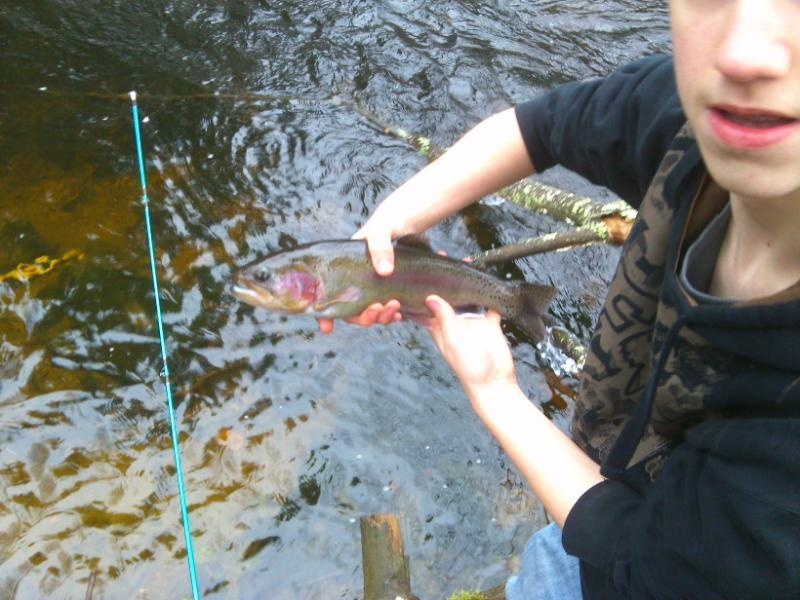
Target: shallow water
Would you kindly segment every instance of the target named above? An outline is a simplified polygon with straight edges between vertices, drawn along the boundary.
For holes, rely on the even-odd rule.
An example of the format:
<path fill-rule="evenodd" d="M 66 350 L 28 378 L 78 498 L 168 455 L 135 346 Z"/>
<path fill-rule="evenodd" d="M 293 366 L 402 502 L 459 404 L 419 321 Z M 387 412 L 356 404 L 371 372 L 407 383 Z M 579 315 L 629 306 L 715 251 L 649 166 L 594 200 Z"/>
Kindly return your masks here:
<path fill-rule="evenodd" d="M 543 523 L 543 510 L 477 419 L 425 332 L 410 324 L 365 330 L 340 325 L 333 337 L 320 336 L 312 319 L 279 317 L 238 304 L 225 290 L 234 269 L 269 251 L 314 239 L 350 236 L 382 198 L 425 163 L 406 145 L 375 130 L 353 107 L 353 101 L 389 122 L 447 145 L 483 117 L 563 81 L 602 74 L 625 60 L 669 48 L 663 4 L 626 1 L 442 2 L 111 2 L 5 0 L 0 10 L 0 475 L 0 598 L 108 598 L 176 598 L 190 596 L 133 145 L 127 91 L 138 89 L 174 392 L 200 584 L 204 596 L 224 598 L 351 598 L 361 596 L 359 516 L 395 512 L 401 519 L 415 592 L 425 599 L 499 584 L 511 571 L 528 535 Z M 586 341 L 618 254 L 611 248 L 588 248 L 517 262 L 506 273 L 556 285 L 560 291 L 550 311 L 555 322 Z M 455 256 L 565 227 L 563 223 L 490 201 L 450 220 L 432 232 L 433 243 Z M 510 331 L 523 388 L 564 428 L 570 399 L 548 385 L 545 372 L 562 369 L 558 353 L 534 346 Z M 561 171 L 544 178 L 582 192 L 587 186 Z M 1 277 L 22 263 L 34 266 L 29 281 Z"/>

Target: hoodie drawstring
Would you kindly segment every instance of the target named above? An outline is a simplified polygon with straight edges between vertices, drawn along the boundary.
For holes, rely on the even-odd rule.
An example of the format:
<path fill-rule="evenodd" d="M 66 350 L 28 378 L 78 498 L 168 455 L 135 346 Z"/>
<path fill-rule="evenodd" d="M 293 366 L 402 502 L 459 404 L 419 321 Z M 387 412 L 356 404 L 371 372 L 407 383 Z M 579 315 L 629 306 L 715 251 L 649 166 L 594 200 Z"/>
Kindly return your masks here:
<path fill-rule="evenodd" d="M 651 374 L 646 388 L 641 399 L 634 412 L 615 443 L 602 467 L 602 474 L 608 477 L 628 479 L 624 475 L 626 468 L 640 441 L 651 416 L 659 378 L 665 366 L 678 331 L 688 323 L 689 319 L 685 316 L 681 316 L 672 324 L 665 337 L 655 368 Z"/>

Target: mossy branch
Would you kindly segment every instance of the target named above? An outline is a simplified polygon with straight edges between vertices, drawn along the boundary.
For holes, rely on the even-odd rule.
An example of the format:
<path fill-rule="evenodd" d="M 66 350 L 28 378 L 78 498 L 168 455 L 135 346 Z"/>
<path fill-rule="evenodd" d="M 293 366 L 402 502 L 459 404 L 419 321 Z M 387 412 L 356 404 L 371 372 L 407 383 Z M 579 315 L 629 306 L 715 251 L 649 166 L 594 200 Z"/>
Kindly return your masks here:
<path fill-rule="evenodd" d="M 499 191 L 498 196 L 538 213 L 546 214 L 554 218 L 580 227 L 596 222 L 602 218 L 615 215 L 626 220 L 633 221 L 636 216 L 636 211 L 624 201 L 619 199 L 608 203 L 602 203 L 596 200 L 578 195 L 532 180 L 523 180 L 505 188 Z"/>

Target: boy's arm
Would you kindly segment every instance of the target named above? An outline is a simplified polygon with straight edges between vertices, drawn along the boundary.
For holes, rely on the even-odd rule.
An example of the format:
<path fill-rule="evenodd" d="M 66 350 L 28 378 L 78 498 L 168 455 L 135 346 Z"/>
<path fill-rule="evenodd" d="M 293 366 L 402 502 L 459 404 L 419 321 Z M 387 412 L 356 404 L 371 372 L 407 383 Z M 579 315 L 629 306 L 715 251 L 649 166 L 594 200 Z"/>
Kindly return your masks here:
<path fill-rule="evenodd" d="M 376 272 L 389 275 L 393 262 L 391 240 L 410 233 L 419 233 L 481 198 L 538 171 L 560 164 L 579 173 L 594 182 L 608 187 L 637 207 L 671 141 L 685 120 L 677 98 L 671 58 L 658 55 L 627 65 L 605 78 L 564 85 L 534 100 L 497 114 L 478 124 L 439 158 L 414 176 L 385 199 L 355 237 L 367 239 Z"/>
<path fill-rule="evenodd" d="M 380 204 L 367 222 L 353 237 L 366 239 L 376 271 L 384 275 L 391 273 L 393 262 L 392 240 L 407 234 L 419 233 L 481 198 L 535 172 L 527 151 L 513 109 L 508 109 L 484 120 L 466 134 L 438 159 L 423 169 L 398 188 Z"/>
<path fill-rule="evenodd" d="M 601 185 L 605 185 L 637 207 L 670 143 L 685 120 L 677 97 L 671 58 L 664 56 L 655 56 L 626 65 L 605 78 L 563 85 L 536 99 L 490 117 L 473 128 L 437 160 L 419 172 L 384 200 L 355 236 L 367 239 L 376 269 L 379 273 L 388 274 L 392 267 L 381 265 L 384 260 L 392 261 L 391 240 L 409 233 L 419 233 L 481 198 L 538 171 L 560 164 Z"/>
<path fill-rule="evenodd" d="M 435 318 L 429 325 L 429 330 L 438 348 L 459 379 L 476 413 L 529 483 L 540 500 L 559 526 L 563 525 L 572 506 L 588 489 L 603 480 L 599 466 L 545 416 L 524 394 L 518 385 L 512 355 L 500 325 L 500 315 L 491 310 L 485 318 L 458 317 L 449 304 L 437 296 L 430 296 L 426 304 Z"/>
<path fill-rule="evenodd" d="M 512 356 L 500 326 L 500 316 L 491 311 L 485 318 L 458 317 L 444 301 L 432 295 L 426 305 L 436 317 L 429 328 L 435 343 L 458 377 L 475 410 L 563 530 L 565 549 L 582 560 L 582 574 L 593 590 L 613 590 L 617 597 L 734 598 L 795 598 L 800 581 L 800 418 L 720 419 L 695 426 L 665 462 L 657 480 L 640 493 L 620 481 L 604 480 L 598 466 L 528 400 L 517 385 Z"/>
<path fill-rule="evenodd" d="M 609 188 L 633 206 L 638 207 L 670 144 L 685 120 L 677 93 L 671 56 L 653 56 L 625 65 L 606 77 L 563 85 L 540 97 L 517 106 L 516 111 L 525 144 L 538 171 L 559 164 L 582 175 L 594 183 Z"/>

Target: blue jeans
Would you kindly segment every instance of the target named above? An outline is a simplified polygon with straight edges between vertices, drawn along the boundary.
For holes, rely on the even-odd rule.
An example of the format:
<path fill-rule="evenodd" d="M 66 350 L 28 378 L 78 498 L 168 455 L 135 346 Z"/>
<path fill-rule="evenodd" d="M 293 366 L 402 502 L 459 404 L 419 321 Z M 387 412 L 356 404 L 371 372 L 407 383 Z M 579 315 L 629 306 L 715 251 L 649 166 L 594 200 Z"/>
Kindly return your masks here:
<path fill-rule="evenodd" d="M 562 545 L 561 530 L 554 522 L 533 534 L 524 549 L 521 568 L 519 573 L 509 578 L 506 585 L 506 600 L 578 600 L 582 598 L 578 559 L 567 554 Z"/>

